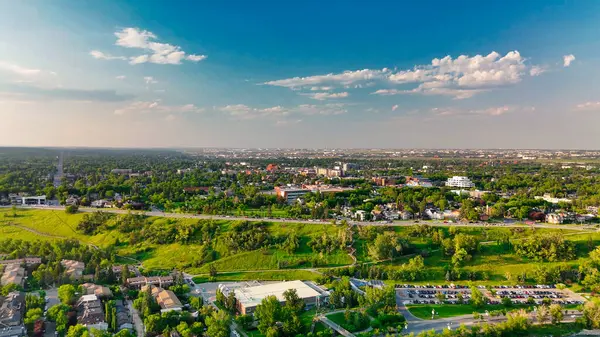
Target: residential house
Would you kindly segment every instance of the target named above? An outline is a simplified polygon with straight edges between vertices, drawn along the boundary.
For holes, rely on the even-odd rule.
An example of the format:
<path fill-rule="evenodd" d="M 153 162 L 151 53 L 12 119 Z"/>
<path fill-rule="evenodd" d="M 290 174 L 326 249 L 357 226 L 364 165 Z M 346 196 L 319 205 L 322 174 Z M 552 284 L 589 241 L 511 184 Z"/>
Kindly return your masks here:
<path fill-rule="evenodd" d="M 176 311 L 181 311 L 183 306 L 180 301 L 177 297 L 172 291 L 163 289 L 163 288 L 150 285 L 142 287 L 142 291 L 146 290 L 146 287 L 150 287 L 153 298 L 154 297 L 161 308 L 161 312 Z"/>
<path fill-rule="evenodd" d="M 95 328 L 101 330 L 108 330 L 108 323 L 105 322 L 105 319 L 102 302 L 101 302 L 96 295 L 91 294 L 82 296 L 78 301 L 76 305 L 77 311 L 77 323 L 90 328 Z"/>
<path fill-rule="evenodd" d="M 174 283 L 174 278 L 171 276 L 159 276 L 149 277 L 141 276 L 139 277 L 127 278 L 127 283 L 129 287 L 139 289 L 145 286 L 150 285 L 161 287 L 168 287 Z"/>
<path fill-rule="evenodd" d="M 19 264 L 9 264 L 5 265 L 3 273 L 0 279 L 0 284 L 4 286 L 12 283 L 20 286 L 24 286 L 25 276 L 26 278 L 26 272 L 24 268 Z"/>
<path fill-rule="evenodd" d="M 6 297 L 0 296 L 0 327 L 16 327 L 21 326 L 22 322 L 25 312 L 25 293 L 16 291 L 14 292 L 8 293 Z"/>
<path fill-rule="evenodd" d="M 116 300 L 115 305 L 117 320 L 117 327 L 118 331 L 125 329 L 132 331 L 133 329 L 131 314 L 129 310 L 122 300 Z"/>
<path fill-rule="evenodd" d="M 83 273 L 85 268 L 85 264 L 83 262 L 72 260 L 61 260 L 61 264 L 65 269 L 65 274 L 68 276 L 72 279 L 80 279 L 83 277 Z"/>
<path fill-rule="evenodd" d="M 83 285 L 82 283 L 83 292 L 87 295 L 95 295 L 99 298 L 112 298 L 113 295 L 111 290 L 107 287 L 90 283 L 84 283 Z"/>

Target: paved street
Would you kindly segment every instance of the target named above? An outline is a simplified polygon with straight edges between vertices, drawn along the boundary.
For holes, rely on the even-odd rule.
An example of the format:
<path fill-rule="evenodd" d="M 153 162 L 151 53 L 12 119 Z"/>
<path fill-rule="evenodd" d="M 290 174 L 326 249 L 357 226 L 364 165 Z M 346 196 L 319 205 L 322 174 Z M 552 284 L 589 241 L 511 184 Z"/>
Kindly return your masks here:
<path fill-rule="evenodd" d="M 133 304 L 131 300 L 126 300 L 129 312 L 132 314 L 132 317 L 134 325 L 137 335 L 137 337 L 144 337 L 144 327 L 141 319 L 138 312 L 133 306 Z"/>

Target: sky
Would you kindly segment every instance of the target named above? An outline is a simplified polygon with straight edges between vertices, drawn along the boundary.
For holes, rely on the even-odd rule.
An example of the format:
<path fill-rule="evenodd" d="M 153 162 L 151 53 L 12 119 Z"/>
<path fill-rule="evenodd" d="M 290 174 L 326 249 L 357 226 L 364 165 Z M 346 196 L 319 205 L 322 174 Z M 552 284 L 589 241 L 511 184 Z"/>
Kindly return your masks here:
<path fill-rule="evenodd" d="M 381 148 L 495 148 L 600 149 L 600 1 L 592 1 L 339 1 L 297 0 L 281 1 L 134 1 L 0 0 L 0 146 L 156 147 Z"/>

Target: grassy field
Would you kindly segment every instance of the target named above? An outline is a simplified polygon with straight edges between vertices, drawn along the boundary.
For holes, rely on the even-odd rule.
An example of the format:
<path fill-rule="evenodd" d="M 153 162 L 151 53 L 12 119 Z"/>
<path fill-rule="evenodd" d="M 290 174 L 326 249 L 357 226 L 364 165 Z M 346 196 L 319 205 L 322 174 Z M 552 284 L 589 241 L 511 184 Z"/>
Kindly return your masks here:
<path fill-rule="evenodd" d="M 446 318 L 464 315 L 472 315 L 474 312 L 485 313 L 485 311 L 500 310 L 505 309 L 510 310 L 518 307 L 514 306 L 507 308 L 501 305 L 486 305 L 480 308 L 476 308 L 468 304 L 460 305 L 449 305 L 442 304 L 438 305 L 407 305 L 407 307 L 412 314 L 417 317 L 426 320 L 431 320 L 432 310 L 435 310 L 436 314 L 434 319 Z"/>
<path fill-rule="evenodd" d="M 303 270 L 277 270 L 275 271 L 243 272 L 234 272 L 218 274 L 214 281 L 237 281 L 260 280 L 315 280 L 321 275 L 314 272 Z M 210 280 L 208 274 L 203 276 L 198 276 L 194 277 L 194 282 L 198 283 L 207 282 Z"/>
<path fill-rule="evenodd" d="M 284 237 L 294 232 L 300 237 L 300 246 L 294 254 L 288 254 L 273 247 L 254 251 L 231 254 L 226 245 L 220 242 L 218 235 L 215 241 L 215 260 L 209 264 L 200 264 L 193 266 L 205 247 L 198 244 L 182 244 L 176 243 L 160 245 L 147 242 L 141 242 L 134 245 L 129 244 L 129 235 L 118 232 L 111 221 L 100 234 L 89 236 L 77 231 L 77 225 L 83 217 L 84 213 L 69 215 L 62 211 L 51 210 L 17 209 L 17 216 L 13 218 L 11 209 L 0 209 L 0 237 L 30 241 L 39 240 L 55 240 L 61 238 L 70 238 L 101 247 L 105 247 L 119 242 L 115 249 L 119 255 L 136 259 L 142 261 L 146 269 L 158 269 L 169 270 L 176 268 L 194 274 L 208 274 L 210 264 L 215 266 L 219 274 L 218 280 L 245 280 L 254 279 L 275 280 L 299 278 L 314 279 L 319 275 L 310 271 L 297 269 L 325 268 L 349 265 L 354 261 L 343 251 L 338 250 L 331 254 L 321 255 L 313 252 L 308 243 L 312 236 L 324 234 L 335 235 L 340 228 L 326 223 L 297 224 L 281 223 L 270 223 L 266 226 L 270 234 L 277 237 Z M 494 237 L 501 233 L 513 233 L 513 237 L 522 238 L 539 233 L 544 233 L 560 231 L 577 244 L 578 259 L 566 262 L 543 263 L 544 267 L 565 263 L 575 266 L 581 263 L 588 255 L 588 239 L 595 245 L 600 245 L 600 232 L 581 233 L 574 231 L 549 229 L 467 228 L 459 227 L 460 232 L 474 235 L 483 242 L 480 251 L 476 253 L 471 261 L 465 263 L 460 269 L 464 272 L 474 271 L 486 275 L 486 280 L 474 281 L 478 284 L 491 285 L 514 283 L 518 274 L 525 270 L 530 271 L 540 264 L 505 251 L 494 242 Z M 411 237 L 410 240 L 416 251 L 431 249 L 431 254 L 424 259 L 428 274 L 425 281 L 415 283 L 445 284 L 445 268 L 451 263 L 451 259 L 432 247 L 428 239 Z M 368 252 L 369 242 L 356 238 L 355 245 L 358 263 L 371 261 Z M 395 268 L 408 261 L 407 257 L 381 264 Z M 218 221 L 221 235 L 228 231 L 232 221 Z M 159 217 L 149 217 L 146 221 L 158 224 L 169 220 Z M 400 234 L 408 234 L 409 227 L 394 227 L 393 230 Z M 195 222 L 197 219 L 169 219 L 178 222 Z M 449 232 L 448 227 L 442 227 L 444 231 Z M 455 283 L 466 283 L 462 280 Z"/>

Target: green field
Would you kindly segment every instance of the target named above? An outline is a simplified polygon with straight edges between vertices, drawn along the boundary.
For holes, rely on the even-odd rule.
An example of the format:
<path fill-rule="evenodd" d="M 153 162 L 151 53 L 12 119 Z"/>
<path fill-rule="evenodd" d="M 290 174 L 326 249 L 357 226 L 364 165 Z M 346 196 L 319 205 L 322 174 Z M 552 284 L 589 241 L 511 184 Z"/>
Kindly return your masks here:
<path fill-rule="evenodd" d="M 471 315 L 475 312 L 484 313 L 487 311 L 500 310 L 504 309 L 511 310 L 518 308 L 527 308 L 527 305 L 514 305 L 509 308 L 502 305 L 486 305 L 480 308 L 476 308 L 468 304 L 459 305 L 445 304 L 441 304 L 437 305 L 408 305 L 406 306 L 413 315 L 421 319 L 427 320 L 431 320 L 432 310 L 435 310 L 436 314 L 434 319 L 446 318 L 464 315 Z"/>
<path fill-rule="evenodd" d="M 26 209 L 17 209 L 17 216 L 13 218 L 11 209 L 0 209 L 0 234 L 2 238 L 20 239 L 28 241 L 65 239 L 70 238 L 105 248 L 118 242 L 115 247 L 120 261 L 126 261 L 122 257 L 140 260 L 146 270 L 170 270 L 176 268 L 207 279 L 211 264 L 218 272 L 217 280 L 244 280 L 257 279 L 272 280 L 295 279 L 316 279 L 319 275 L 315 270 L 351 265 L 353 261 L 347 253 L 339 249 L 330 254 L 317 254 L 307 245 L 311 237 L 325 233 L 335 235 L 339 228 L 328 223 L 301 224 L 279 223 L 269 223 L 266 227 L 272 236 L 285 237 L 294 231 L 300 239 L 300 245 L 293 255 L 273 247 L 232 254 L 218 238 L 228 231 L 232 221 L 217 221 L 220 228 L 214 243 L 214 262 L 194 264 L 206 247 L 196 243 L 185 244 L 175 243 L 159 245 L 143 241 L 135 244 L 129 244 L 129 235 L 118 231 L 112 221 L 98 234 L 89 236 L 75 230 L 85 213 L 69 215 L 63 211 Z M 559 264 L 578 265 L 588 256 L 588 239 L 595 245 L 600 245 L 600 232 L 583 233 L 571 230 L 529 229 L 512 230 L 508 228 L 461 228 L 460 232 L 475 235 L 482 243 L 480 251 L 460 268 L 463 273 L 472 271 L 487 275 L 482 279 L 476 280 L 476 284 L 493 285 L 515 283 L 516 276 L 524 270 L 530 271 L 538 265 L 551 266 Z M 578 259 L 566 262 L 542 263 L 530 260 L 505 251 L 493 241 L 493 237 L 500 232 L 516 231 L 513 237 L 522 238 L 535 234 L 560 231 L 577 245 Z M 451 258 L 445 256 L 436 248 L 432 248 L 428 239 L 410 237 L 411 244 L 415 247 L 414 251 L 431 250 L 425 260 L 427 276 L 423 281 L 411 282 L 416 283 L 445 284 L 445 268 L 451 264 Z M 356 257 L 359 263 L 372 262 L 368 254 L 369 242 L 355 236 Z M 150 216 L 146 221 L 159 225 L 166 221 L 195 222 L 199 220 L 186 218 L 168 219 Z M 378 264 L 394 269 L 408 261 L 411 255 Z M 394 231 L 400 234 L 407 234 L 410 227 L 394 227 Z M 389 284 L 407 282 L 385 280 Z M 456 283 L 469 282 L 462 279 Z M 446 232 L 449 227 L 443 227 Z"/>

